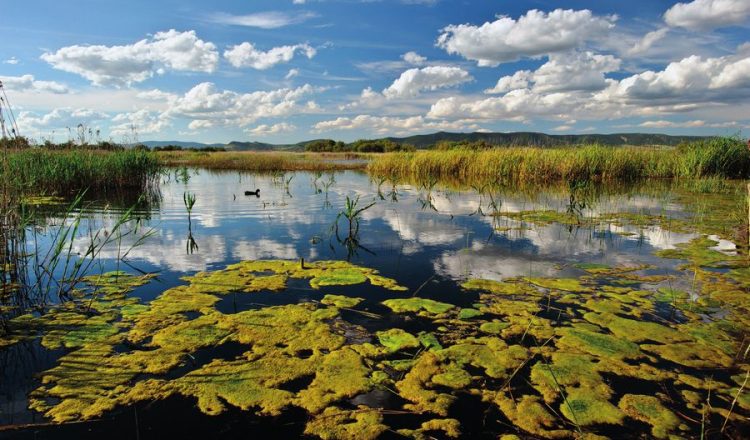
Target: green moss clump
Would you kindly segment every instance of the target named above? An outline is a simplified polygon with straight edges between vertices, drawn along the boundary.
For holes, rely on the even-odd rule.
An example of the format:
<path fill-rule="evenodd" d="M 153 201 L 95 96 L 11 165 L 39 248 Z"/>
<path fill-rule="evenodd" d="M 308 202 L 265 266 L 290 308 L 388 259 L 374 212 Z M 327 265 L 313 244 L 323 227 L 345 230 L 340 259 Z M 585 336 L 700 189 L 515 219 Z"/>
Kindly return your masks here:
<path fill-rule="evenodd" d="M 327 408 L 307 423 L 305 429 L 305 434 L 316 436 L 324 440 L 374 440 L 389 428 L 382 423 L 382 416 L 380 411 L 363 406 L 353 410 L 348 410 L 332 407 Z"/>
<path fill-rule="evenodd" d="M 509 346 L 500 339 L 492 337 L 475 338 L 469 338 L 437 352 L 440 357 L 457 363 L 461 365 L 469 365 L 484 369 L 488 376 L 494 378 L 506 378 L 509 372 L 521 365 L 528 357 L 528 350 L 518 345 Z"/>
<path fill-rule="evenodd" d="M 561 279 L 547 278 L 534 278 L 530 277 L 525 279 L 532 284 L 544 288 L 554 290 L 559 290 L 571 292 L 588 292 L 592 289 L 581 284 L 580 280 L 576 279 L 560 278 Z"/>
<path fill-rule="evenodd" d="M 413 298 L 393 299 L 383 301 L 383 304 L 388 307 L 396 313 L 406 313 L 410 312 L 431 315 L 442 315 L 455 307 L 453 305 L 419 297 L 411 297 Z"/>
<path fill-rule="evenodd" d="M 584 352 L 599 356 L 618 358 L 637 358 L 642 355 L 637 344 L 627 340 L 610 335 L 595 332 L 580 328 L 567 327 L 560 330 L 561 337 L 557 342 L 557 346 L 561 348 Z"/>
<path fill-rule="evenodd" d="M 420 346 L 420 341 L 413 335 L 401 329 L 395 328 L 384 331 L 377 332 L 376 334 L 381 344 L 386 347 L 389 351 L 394 352 L 399 351 L 405 348 L 416 348 Z"/>
<path fill-rule="evenodd" d="M 361 357 L 354 350 L 344 347 L 325 356 L 321 364 L 316 370 L 314 379 L 308 388 L 299 392 L 296 403 L 312 413 L 320 412 L 331 403 L 346 398 L 350 398 L 370 390 L 369 369 L 365 366 Z"/>
<path fill-rule="evenodd" d="M 550 363 L 542 361 L 536 363 L 532 368 L 530 376 L 532 384 L 542 395 L 547 403 L 552 403 L 559 397 L 560 387 L 575 387 L 589 390 L 598 395 L 607 398 L 611 396 L 612 390 L 604 381 L 599 372 L 599 366 L 592 356 L 558 352 L 552 354 Z"/>
<path fill-rule="evenodd" d="M 586 313 L 584 317 L 587 321 L 608 329 L 618 337 L 633 342 L 641 342 L 649 340 L 666 344 L 689 341 L 690 337 L 681 333 L 670 327 L 652 322 L 638 321 L 620 317 L 611 313 Z"/>
<path fill-rule="evenodd" d="M 480 330 L 485 333 L 492 334 L 500 334 L 504 329 L 508 328 L 511 324 L 507 322 L 497 321 L 499 320 L 494 320 L 490 322 L 481 323 Z"/>
<path fill-rule="evenodd" d="M 539 294 L 536 290 L 520 282 L 514 282 L 498 281 L 482 279 L 471 279 L 461 284 L 461 287 L 470 290 L 477 290 L 489 292 L 502 295 L 512 295 Z"/>
<path fill-rule="evenodd" d="M 367 278 L 361 271 L 351 268 L 345 269 L 338 269 L 326 272 L 310 280 L 311 287 L 318 289 L 324 286 L 338 286 L 360 284 L 366 282 Z"/>
<path fill-rule="evenodd" d="M 657 438 L 668 438 L 671 432 L 679 426 L 681 422 L 673 412 L 664 407 L 659 399 L 652 396 L 642 395 L 626 394 L 621 399 L 618 405 L 623 412 L 630 417 L 635 419 L 652 425 L 652 434 Z"/>
<path fill-rule="evenodd" d="M 458 315 L 458 318 L 462 320 L 468 320 L 482 315 L 484 313 L 476 309 L 470 308 L 463 308 L 465 309 L 461 309 Z"/>
<path fill-rule="evenodd" d="M 664 345 L 646 344 L 641 345 L 642 349 L 657 355 L 664 359 L 689 367 L 696 368 L 704 368 L 731 367 L 734 363 L 733 357 L 729 356 L 718 348 L 699 343 L 680 343 Z"/>
<path fill-rule="evenodd" d="M 355 307 L 365 299 L 361 298 L 351 297 L 339 295 L 333 295 L 329 294 L 325 295 L 321 302 L 323 304 L 340 308 L 351 308 Z"/>
<path fill-rule="evenodd" d="M 611 424 L 620 425 L 625 415 L 615 406 L 605 399 L 590 390 L 579 388 L 568 389 L 565 401 L 561 403 L 560 410 L 564 416 L 574 423 L 580 426 L 586 426 L 596 424 Z"/>
<path fill-rule="evenodd" d="M 728 255 L 710 248 L 717 246 L 718 242 L 710 239 L 705 236 L 701 236 L 690 241 L 684 244 L 678 244 L 675 249 L 667 249 L 656 252 L 656 255 L 662 258 L 680 259 L 689 261 L 693 266 L 708 267 L 720 267 L 731 266 L 740 259 L 736 256 Z"/>
<path fill-rule="evenodd" d="M 525 431 L 537 436 L 544 438 L 567 438 L 572 436 L 572 432 L 561 428 L 556 417 L 549 413 L 537 396 L 527 395 L 522 396 L 516 401 L 506 396 L 503 391 L 495 397 L 494 402 L 507 418 L 516 426 Z"/>
<path fill-rule="evenodd" d="M 455 397 L 449 394 L 443 393 L 433 390 L 431 381 L 434 376 L 443 372 L 440 360 L 436 354 L 428 351 L 423 353 L 417 360 L 412 369 L 406 374 L 402 380 L 396 383 L 396 387 L 401 397 L 411 402 L 405 405 L 406 409 L 419 413 L 429 412 L 442 416 L 447 416 L 449 407 L 454 402 Z"/>

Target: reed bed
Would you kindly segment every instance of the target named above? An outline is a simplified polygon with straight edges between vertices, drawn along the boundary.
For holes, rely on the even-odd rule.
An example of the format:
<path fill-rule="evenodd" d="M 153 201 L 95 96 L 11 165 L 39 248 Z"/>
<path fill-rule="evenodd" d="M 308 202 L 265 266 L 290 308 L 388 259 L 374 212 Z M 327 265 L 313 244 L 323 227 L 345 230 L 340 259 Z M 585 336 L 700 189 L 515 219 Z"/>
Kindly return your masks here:
<path fill-rule="evenodd" d="M 392 178 L 407 178 L 424 181 L 434 178 L 452 178 L 468 183 L 516 182 L 533 183 L 545 183 L 557 181 L 596 181 L 619 180 L 628 181 L 650 178 L 750 178 L 750 152 L 741 140 L 733 138 L 715 138 L 707 141 L 685 145 L 676 148 L 612 147 L 594 145 L 558 148 L 499 148 L 479 151 L 459 149 L 446 151 L 423 151 L 412 153 L 392 153 L 375 156 L 369 164 L 367 170 L 371 175 Z"/>
<path fill-rule="evenodd" d="M 77 192 L 87 188 L 98 191 L 133 189 L 144 190 L 155 181 L 160 169 L 156 156 L 148 152 L 136 150 L 108 151 L 82 150 L 64 150 L 56 151 L 40 148 L 7 151 L 4 156 L 7 165 L 0 169 L 0 177 L 14 191 L 38 194 L 43 193 L 54 194 Z"/>
<path fill-rule="evenodd" d="M 239 170 L 267 172 L 272 171 L 327 171 L 361 169 L 365 169 L 369 155 L 353 153 L 306 153 L 284 152 L 204 152 L 173 151 L 156 153 L 160 162 L 167 166 L 184 166 L 223 170 Z"/>

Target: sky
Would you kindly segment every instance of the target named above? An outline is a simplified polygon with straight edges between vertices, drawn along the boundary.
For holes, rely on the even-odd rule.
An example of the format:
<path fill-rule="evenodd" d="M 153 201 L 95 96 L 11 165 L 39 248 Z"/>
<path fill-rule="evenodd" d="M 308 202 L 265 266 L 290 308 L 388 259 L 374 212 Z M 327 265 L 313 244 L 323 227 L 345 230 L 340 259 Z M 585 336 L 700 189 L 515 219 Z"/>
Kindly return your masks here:
<path fill-rule="evenodd" d="M 319 138 L 345 140 L 431 133 L 438 131 L 537 131 L 555 134 L 642 132 L 699 135 L 746 135 L 750 128 L 750 0 L 696 0 L 682 3 L 656 0 L 541 1 L 357 0 L 132 1 L 77 0 L 0 0 L 0 77 L 22 135 L 41 141 L 66 141 L 81 125 L 100 139 L 121 142 L 171 140 L 222 143 L 234 140 L 287 143 Z"/>

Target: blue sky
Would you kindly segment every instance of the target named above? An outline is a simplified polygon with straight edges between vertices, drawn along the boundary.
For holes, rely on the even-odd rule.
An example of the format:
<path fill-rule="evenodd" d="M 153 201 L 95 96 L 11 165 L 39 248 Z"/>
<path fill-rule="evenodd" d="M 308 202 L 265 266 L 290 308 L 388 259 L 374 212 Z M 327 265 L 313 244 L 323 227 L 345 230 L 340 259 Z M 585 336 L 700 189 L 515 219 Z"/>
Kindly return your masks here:
<path fill-rule="evenodd" d="M 68 128 L 83 124 L 116 141 L 151 140 L 189 140 L 205 142 L 252 140 L 281 143 L 324 137 L 346 140 L 447 131 L 541 131 L 551 133 L 661 132 L 675 134 L 733 134 L 750 130 L 750 1 L 744 0 L 644 1 L 575 1 L 305 0 L 195 2 L 189 1 L 127 1 L 47 1 L 3 2 L 0 24 L 0 79 L 14 108 L 22 134 L 37 139 L 67 140 Z"/>

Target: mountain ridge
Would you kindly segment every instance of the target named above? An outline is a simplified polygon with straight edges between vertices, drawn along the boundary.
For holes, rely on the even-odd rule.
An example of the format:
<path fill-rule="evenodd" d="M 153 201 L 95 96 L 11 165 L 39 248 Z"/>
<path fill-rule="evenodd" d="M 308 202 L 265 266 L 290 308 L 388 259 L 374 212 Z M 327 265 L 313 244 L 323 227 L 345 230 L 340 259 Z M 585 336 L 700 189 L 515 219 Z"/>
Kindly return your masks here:
<path fill-rule="evenodd" d="M 420 149 L 426 148 L 439 142 L 459 142 L 463 141 L 472 142 L 482 141 L 499 146 L 531 146 L 548 147 L 570 145 L 590 144 L 594 143 L 610 146 L 634 145 L 638 146 L 655 145 L 675 146 L 683 142 L 689 142 L 709 138 L 713 136 L 686 136 L 644 133 L 581 134 L 571 135 L 556 135 L 539 132 L 487 132 L 457 133 L 440 131 L 440 132 L 402 137 L 390 137 L 378 138 L 373 140 L 387 140 L 403 144 L 410 144 Z M 232 141 L 228 143 L 205 143 L 185 141 L 146 141 L 141 143 L 152 148 L 171 145 L 189 148 L 223 147 L 230 151 L 303 151 L 306 145 L 321 139 L 312 139 L 290 144 L 275 144 L 252 141 Z"/>

